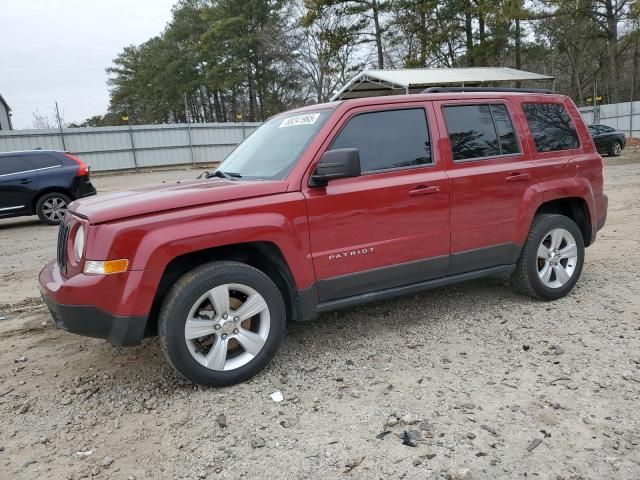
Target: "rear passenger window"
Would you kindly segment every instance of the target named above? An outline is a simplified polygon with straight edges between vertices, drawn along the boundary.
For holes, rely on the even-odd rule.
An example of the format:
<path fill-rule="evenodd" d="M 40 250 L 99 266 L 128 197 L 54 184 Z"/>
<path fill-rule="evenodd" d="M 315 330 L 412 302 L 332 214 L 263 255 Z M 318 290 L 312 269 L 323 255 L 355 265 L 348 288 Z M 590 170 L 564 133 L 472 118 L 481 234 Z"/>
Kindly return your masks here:
<path fill-rule="evenodd" d="M 580 144 L 574 123 L 563 105 L 559 103 L 527 103 L 521 104 L 538 152 L 546 152 L 579 148 Z"/>
<path fill-rule="evenodd" d="M 53 167 L 62 165 L 62 162 L 56 158 L 50 155 L 33 155 L 29 157 L 29 162 L 33 169 L 40 169 Z"/>
<path fill-rule="evenodd" d="M 16 173 L 23 172 L 30 170 L 24 157 L 20 156 L 0 156 L 0 175 L 4 175 Z"/>
<path fill-rule="evenodd" d="M 515 131 L 506 107 L 500 104 L 491 105 L 453 105 L 444 107 L 444 114 L 452 150 L 453 160 L 457 161 L 519 153 L 519 146 Z"/>
<path fill-rule="evenodd" d="M 371 172 L 389 169 L 423 165 L 432 163 L 430 144 L 425 111 L 421 108 L 414 109 L 393 110 L 360 114 L 351 118 L 330 146 L 330 150 L 345 148 L 358 148 L 362 167 L 364 172 Z"/>

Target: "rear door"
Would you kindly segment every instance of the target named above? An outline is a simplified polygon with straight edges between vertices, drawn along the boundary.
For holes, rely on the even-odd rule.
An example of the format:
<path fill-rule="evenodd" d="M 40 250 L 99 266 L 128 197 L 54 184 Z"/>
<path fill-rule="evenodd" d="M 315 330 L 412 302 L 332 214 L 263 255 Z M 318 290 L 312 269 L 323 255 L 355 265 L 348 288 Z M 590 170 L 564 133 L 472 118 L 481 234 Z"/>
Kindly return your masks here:
<path fill-rule="evenodd" d="M 0 216 L 8 216 L 27 211 L 30 211 L 30 205 L 33 195 L 37 188 L 38 178 L 37 172 L 31 167 L 24 155 L 10 155 L 8 156 L 0 156 Z"/>
<path fill-rule="evenodd" d="M 429 124 L 433 122 L 427 104 L 409 104 L 355 108 L 346 113 L 321 148 L 316 160 L 328 149 L 355 148 L 359 150 L 363 174 L 359 177 L 331 181 L 326 187 L 310 187 L 304 180 L 302 188 L 307 204 L 311 248 L 320 301 L 326 301 L 418 282 L 445 275 L 448 261 L 449 241 L 449 185 L 442 163 L 431 151 Z"/>
<path fill-rule="evenodd" d="M 513 106 L 506 98 L 487 101 L 460 100 L 442 101 L 435 103 L 441 129 L 445 134 L 442 151 L 451 187 L 451 255 L 447 275 L 452 275 L 515 262 L 519 253 L 517 230 L 517 221 L 524 193 L 531 181 L 534 165 L 527 155 L 527 145 L 520 139 L 524 138 L 522 127 L 514 121 Z"/>

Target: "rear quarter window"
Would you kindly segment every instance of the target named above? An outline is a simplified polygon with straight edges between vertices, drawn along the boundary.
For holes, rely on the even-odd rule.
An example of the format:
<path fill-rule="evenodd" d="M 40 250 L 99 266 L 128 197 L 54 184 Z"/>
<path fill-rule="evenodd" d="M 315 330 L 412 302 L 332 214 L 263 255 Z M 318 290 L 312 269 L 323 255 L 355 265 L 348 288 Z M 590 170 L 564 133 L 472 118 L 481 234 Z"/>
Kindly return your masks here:
<path fill-rule="evenodd" d="M 537 152 L 545 152 L 566 150 L 579 148 L 580 144 L 575 125 L 564 105 L 560 103 L 523 103 L 522 106 L 529 128 L 533 137 Z"/>
<path fill-rule="evenodd" d="M 51 155 L 34 155 L 29 157 L 29 162 L 33 169 L 38 169 L 49 168 L 58 166 L 62 165 L 62 161 Z"/>

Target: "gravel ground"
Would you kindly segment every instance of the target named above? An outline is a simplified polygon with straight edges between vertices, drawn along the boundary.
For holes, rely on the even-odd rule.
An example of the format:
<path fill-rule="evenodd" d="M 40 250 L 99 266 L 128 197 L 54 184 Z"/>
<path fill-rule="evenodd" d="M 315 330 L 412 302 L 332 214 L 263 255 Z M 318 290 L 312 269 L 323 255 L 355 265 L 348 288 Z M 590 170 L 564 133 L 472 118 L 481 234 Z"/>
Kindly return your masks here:
<path fill-rule="evenodd" d="M 98 340 L 77 337 L 54 328 L 37 298 L 36 277 L 39 267 L 54 255 L 56 231 L 28 219 L 0 221 L 0 315 L 8 318 L 0 322 L 0 478 L 278 478 L 388 478 L 479 479 L 513 478 L 568 479 L 640 479 L 640 152 L 628 150 L 624 157 L 608 164 L 606 178 L 610 204 L 608 223 L 587 255 L 583 276 L 571 296 L 552 303 L 537 302 L 513 292 L 506 278 L 492 278 L 325 315 L 310 323 L 292 325 L 282 349 L 267 370 L 247 383 L 222 389 L 200 389 L 180 379 L 167 366 L 155 338 L 135 348 L 119 349 Z M 193 177 L 193 171 L 95 178 L 100 191 L 172 177 Z M 276 403 L 269 395 L 280 390 L 285 400 Z"/>

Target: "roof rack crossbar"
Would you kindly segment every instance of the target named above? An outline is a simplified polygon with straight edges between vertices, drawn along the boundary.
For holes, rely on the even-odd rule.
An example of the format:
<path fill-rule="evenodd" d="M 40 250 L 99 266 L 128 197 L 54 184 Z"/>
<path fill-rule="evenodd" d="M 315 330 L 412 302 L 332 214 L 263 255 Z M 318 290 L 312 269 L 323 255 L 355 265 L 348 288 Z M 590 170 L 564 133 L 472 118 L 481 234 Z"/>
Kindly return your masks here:
<path fill-rule="evenodd" d="M 519 88 L 497 87 L 429 87 L 420 93 L 442 93 L 465 92 L 510 92 L 529 93 L 550 94 L 554 94 L 555 92 L 549 89 L 537 89 Z"/>

